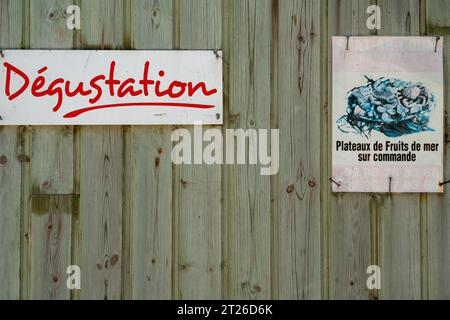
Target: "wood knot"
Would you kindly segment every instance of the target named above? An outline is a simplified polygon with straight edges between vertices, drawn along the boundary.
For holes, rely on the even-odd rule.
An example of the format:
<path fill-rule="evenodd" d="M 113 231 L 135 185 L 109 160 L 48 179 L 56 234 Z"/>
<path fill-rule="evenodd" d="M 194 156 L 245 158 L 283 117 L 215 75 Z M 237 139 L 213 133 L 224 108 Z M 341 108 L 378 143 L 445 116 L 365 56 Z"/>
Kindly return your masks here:
<path fill-rule="evenodd" d="M 294 186 L 295 185 L 291 184 L 289 186 L 288 184 L 287 190 L 286 188 L 287 193 L 292 193 L 294 190 Z"/>
<path fill-rule="evenodd" d="M 180 179 L 180 182 L 184 188 L 186 187 L 187 183 L 188 182 L 182 179 Z"/>
<path fill-rule="evenodd" d="M 155 160 L 155 167 L 159 167 L 160 163 L 160 157 L 156 157 Z"/>
<path fill-rule="evenodd" d="M 154 264 L 156 263 L 156 259 L 154 257 L 151 259 L 151 263 Z"/>
<path fill-rule="evenodd" d="M 299 33 L 297 38 L 300 43 L 304 43 L 305 41 L 304 37 L 300 34 Z"/>
<path fill-rule="evenodd" d="M 0 163 L 1 165 L 5 165 L 7 162 L 7 157 L 5 155 L 1 155 L 0 158 Z"/>
<path fill-rule="evenodd" d="M 157 151 L 159 153 L 157 154 L 162 154 L 163 150 L 162 147 L 159 147 Z"/>
<path fill-rule="evenodd" d="M 97 270 L 102 270 L 103 268 L 102 264 L 99 262 L 97 262 L 96 265 Z"/>
<path fill-rule="evenodd" d="M 57 275 L 53 275 L 52 278 L 52 280 L 54 283 L 58 283 L 59 279 Z"/>
<path fill-rule="evenodd" d="M 160 13 L 158 9 L 154 9 L 152 12 L 152 14 L 153 18 L 157 18 L 158 17 Z"/>
<path fill-rule="evenodd" d="M 261 286 L 257 284 L 256 285 L 255 284 L 253 288 L 254 290 L 254 291 L 258 293 L 261 292 Z"/>
<path fill-rule="evenodd" d="M 183 264 L 179 266 L 179 270 L 182 271 L 186 271 L 188 269 L 188 265 L 187 264 Z"/>
<path fill-rule="evenodd" d="M 47 180 L 43 182 L 42 185 L 43 188 L 47 188 L 51 187 L 51 181 Z"/>
<path fill-rule="evenodd" d="M 60 16 L 59 12 L 56 10 L 52 11 L 51 10 L 48 14 L 48 18 L 50 21 L 54 21 L 58 19 Z"/>
<path fill-rule="evenodd" d="M 30 162 L 30 157 L 28 155 L 24 155 L 22 154 L 17 156 L 17 160 L 22 163 L 25 162 Z"/>
<path fill-rule="evenodd" d="M 354 282 L 352 281 L 350 281 L 350 286 L 354 286 Z"/>
<path fill-rule="evenodd" d="M 312 179 L 308 181 L 308 185 L 312 188 L 314 188 L 316 185 L 316 183 L 314 179 Z"/>
<path fill-rule="evenodd" d="M 117 254 L 113 254 L 111 258 L 110 259 L 110 266 L 113 267 L 116 265 L 119 260 L 119 255 Z"/>

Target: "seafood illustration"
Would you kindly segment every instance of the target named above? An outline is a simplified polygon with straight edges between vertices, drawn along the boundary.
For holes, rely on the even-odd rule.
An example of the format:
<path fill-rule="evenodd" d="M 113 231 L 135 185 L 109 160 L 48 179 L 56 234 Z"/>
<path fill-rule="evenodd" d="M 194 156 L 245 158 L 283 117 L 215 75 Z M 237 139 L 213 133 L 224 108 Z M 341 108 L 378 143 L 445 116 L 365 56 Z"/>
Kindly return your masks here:
<path fill-rule="evenodd" d="M 337 120 L 338 129 L 345 133 L 353 133 L 362 135 L 368 138 L 373 130 L 377 131 L 388 137 L 399 137 L 404 135 L 420 133 L 426 131 L 435 131 L 428 126 L 430 119 L 430 115 L 436 104 L 435 97 L 422 83 L 406 81 L 398 79 L 381 77 L 375 80 L 365 75 L 367 83 L 362 86 L 354 88 L 348 92 L 346 114 Z"/>

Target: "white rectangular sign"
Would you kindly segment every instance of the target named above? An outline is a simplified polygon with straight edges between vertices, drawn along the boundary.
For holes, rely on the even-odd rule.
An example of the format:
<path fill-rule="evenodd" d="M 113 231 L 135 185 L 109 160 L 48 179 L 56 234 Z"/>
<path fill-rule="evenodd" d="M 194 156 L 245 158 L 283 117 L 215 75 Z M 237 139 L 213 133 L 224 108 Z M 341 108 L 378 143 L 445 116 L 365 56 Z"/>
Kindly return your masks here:
<path fill-rule="evenodd" d="M 0 125 L 112 125 L 177 124 L 223 124 L 222 66 L 221 51 L 113 51 L 59 50 L 2 50 L 0 56 Z"/>
<path fill-rule="evenodd" d="M 443 157 L 445 149 L 444 132 L 443 37 L 333 37 L 333 84 L 333 141 L 333 173 L 332 182 L 334 192 L 403 192 L 414 193 L 425 192 L 434 193 L 443 192 Z"/>

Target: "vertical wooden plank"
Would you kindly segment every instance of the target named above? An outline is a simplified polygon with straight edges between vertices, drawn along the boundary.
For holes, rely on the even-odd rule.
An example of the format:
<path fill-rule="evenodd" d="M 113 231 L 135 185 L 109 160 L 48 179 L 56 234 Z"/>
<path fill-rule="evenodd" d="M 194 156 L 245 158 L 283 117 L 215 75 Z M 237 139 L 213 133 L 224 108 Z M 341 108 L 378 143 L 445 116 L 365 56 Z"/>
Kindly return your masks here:
<path fill-rule="evenodd" d="M 32 194 L 73 194 L 73 126 L 51 127 L 47 127 L 39 126 L 32 129 L 32 152 L 31 156 L 32 160 L 31 172 Z"/>
<path fill-rule="evenodd" d="M 122 177 L 122 132 L 120 127 L 84 127 L 81 133 L 81 157 L 80 214 L 80 233 L 81 243 L 80 247 L 81 253 L 80 266 L 83 271 L 81 297 L 83 299 L 119 299 L 121 295 L 121 249 Z"/>
<path fill-rule="evenodd" d="M 371 264 L 371 196 L 367 194 L 331 194 L 331 187 L 329 181 L 326 187 L 330 191 L 328 225 L 329 263 L 329 299 L 369 299 L 369 294 L 366 285 L 366 269 Z M 366 35 L 370 33 L 366 26 L 367 15 L 366 10 L 373 1 L 369 0 L 344 0 L 340 1 L 329 1 L 328 14 L 329 24 L 328 28 L 329 38 L 328 50 L 329 70 L 331 70 L 331 37 L 335 35 Z M 331 142 L 332 129 L 335 124 L 331 123 L 328 133 L 327 149 L 321 152 L 328 152 L 332 149 Z M 331 168 L 331 154 L 326 158 L 328 167 Z M 331 97 L 332 85 L 330 80 L 328 97 Z"/>
<path fill-rule="evenodd" d="M 320 1 L 304 0 L 290 0 L 278 2 L 277 84 L 277 110 L 280 133 L 280 168 L 278 176 L 278 189 L 275 195 L 275 212 L 278 222 L 276 253 L 276 262 L 278 266 L 278 291 L 276 295 L 281 299 L 319 299 L 321 295 L 321 272 L 320 223 L 320 180 L 321 106 L 322 100 L 320 90 L 320 63 L 321 5 Z"/>
<path fill-rule="evenodd" d="M 0 226 L 0 253 L 4 258 L 0 259 L 0 285 L 2 289 L 0 292 L 0 299 L 19 299 L 19 294 L 20 254 L 20 218 L 21 196 L 21 165 L 17 158 L 20 142 L 19 127 L 6 127 L 0 126 Z"/>
<path fill-rule="evenodd" d="M 221 223 L 222 205 L 221 201 L 222 183 L 221 167 L 217 165 L 183 165 L 178 168 L 177 175 L 174 180 L 176 196 L 175 201 L 175 206 L 177 241 L 176 245 L 177 261 L 175 276 L 177 290 L 174 294 L 175 298 L 192 299 L 219 299 L 221 295 Z M 189 0 L 179 2 L 179 39 L 181 49 L 217 49 L 221 47 L 221 35 L 222 31 L 221 18 L 221 2 L 217 0 Z"/>
<path fill-rule="evenodd" d="M 31 172 L 32 194 L 71 194 L 73 190 L 73 127 L 55 127 L 39 126 L 32 129 L 32 159 Z M 53 0 L 39 0 L 30 2 L 30 46 L 34 49 L 64 49 L 73 47 L 73 31 L 66 29 L 66 8 L 73 3 L 68 0 L 59 1 Z"/>
<path fill-rule="evenodd" d="M 30 243 L 31 249 L 31 257 L 30 268 L 32 276 L 31 287 L 30 291 L 31 299 L 48 300 L 61 300 L 70 298 L 70 291 L 66 286 L 66 268 L 70 265 L 71 245 L 71 219 L 73 204 L 71 195 L 41 195 L 32 197 L 31 212 L 31 239 Z"/>
<path fill-rule="evenodd" d="M 119 299 L 121 295 L 122 221 L 123 136 L 121 127 L 113 126 L 96 126 L 94 127 L 82 127 L 81 132 L 80 204 L 80 225 L 79 234 L 80 266 L 83 271 L 81 299 Z M 80 3 L 82 8 L 90 8 L 83 11 L 81 41 L 81 48 L 121 48 L 123 41 L 123 1 L 115 0 L 90 1 L 84 0 Z"/>
<path fill-rule="evenodd" d="M 21 142 L 19 127 L 3 127 L 0 120 L 0 236 L 0 254 L 6 259 L 0 259 L 0 289 L 0 299 L 18 299 L 20 294 L 20 242 L 21 188 L 21 165 L 17 158 Z M 1 0 L 0 5 L 0 48 L 20 48 L 22 41 L 22 3 L 10 0 Z"/>
<path fill-rule="evenodd" d="M 171 146 L 171 127 L 155 127 L 139 126 L 132 128 L 132 138 L 131 157 L 132 161 L 131 190 L 131 260 L 132 289 L 131 296 L 136 299 L 170 299 L 172 294 L 172 163 L 170 158 Z M 172 1 L 144 0 L 132 1 L 132 30 L 131 41 L 133 49 L 173 49 L 173 6 Z"/>
<path fill-rule="evenodd" d="M 70 244 L 71 238 L 71 215 L 66 216 L 62 219 L 58 219 L 54 229 L 45 227 L 43 221 L 51 221 L 63 213 L 57 211 L 65 208 L 59 205 L 52 205 L 42 211 L 39 217 L 33 217 L 37 212 L 31 208 L 30 229 L 30 262 L 29 271 L 33 274 L 30 278 L 29 298 L 38 299 L 69 299 L 69 293 L 65 286 L 65 282 L 60 279 L 65 273 L 67 266 L 71 264 Z M 31 134 L 31 194 L 70 194 L 73 190 L 73 127 L 41 127 L 32 127 Z M 39 0 L 30 2 L 30 45 L 32 49 L 63 48 L 72 48 L 73 38 L 72 32 L 66 28 L 65 11 L 71 1 Z"/>
<path fill-rule="evenodd" d="M 226 188 L 225 192 L 228 241 L 226 264 L 227 272 L 227 299 L 269 299 L 271 295 L 271 279 L 270 275 L 271 251 L 270 176 L 261 176 L 259 165 L 235 165 L 226 167 L 224 176 Z M 229 115 L 226 128 L 246 129 L 270 129 L 270 103 L 271 1 L 244 0 L 246 1 L 231 1 L 229 15 L 230 37 L 234 41 L 230 44 L 228 60 L 230 65 L 230 86 Z"/>
<path fill-rule="evenodd" d="M 421 232 L 420 228 L 421 218 L 420 206 L 421 208 L 420 196 L 415 194 L 408 195 L 384 195 L 378 210 L 379 224 L 379 256 L 381 271 L 381 282 L 380 299 L 421 299 Z M 381 8 L 382 22 L 380 35 L 418 35 L 420 31 L 419 0 L 380 0 L 379 4 Z"/>
<path fill-rule="evenodd" d="M 227 166 L 224 177 L 226 188 L 225 192 L 228 239 L 227 258 L 226 267 L 228 271 L 227 283 L 228 289 L 228 299 L 250 299 L 261 298 L 266 299 L 270 297 L 270 255 L 271 236 L 270 197 L 270 177 L 260 175 L 259 166 Z M 229 19 L 230 31 L 230 39 L 235 39 L 230 44 L 228 60 L 230 64 L 230 102 L 228 123 L 226 127 L 247 129 L 270 128 L 270 65 L 271 3 L 267 1 L 257 4 L 252 1 L 232 1 L 230 5 Z"/>
<path fill-rule="evenodd" d="M 449 299 L 450 295 L 450 279 L 449 275 L 450 257 L 450 237 L 449 233 L 450 227 L 450 190 L 448 184 L 445 188 L 445 194 L 441 195 L 429 195 L 427 205 L 427 220 L 428 230 L 427 234 L 428 246 L 428 255 L 427 259 L 428 263 L 428 270 L 427 274 L 428 282 L 428 298 L 433 299 Z M 445 83 L 444 90 L 446 99 L 444 103 L 447 116 L 446 119 L 446 146 L 445 159 L 450 155 L 450 123 L 448 120 L 448 115 L 450 111 L 450 91 L 449 87 L 450 63 L 450 0 L 434 0 L 432 1 L 427 1 L 426 17 L 427 33 L 431 35 L 436 34 L 444 37 L 444 69 Z M 450 179 L 450 161 L 445 160 L 444 173 L 447 179 Z"/>

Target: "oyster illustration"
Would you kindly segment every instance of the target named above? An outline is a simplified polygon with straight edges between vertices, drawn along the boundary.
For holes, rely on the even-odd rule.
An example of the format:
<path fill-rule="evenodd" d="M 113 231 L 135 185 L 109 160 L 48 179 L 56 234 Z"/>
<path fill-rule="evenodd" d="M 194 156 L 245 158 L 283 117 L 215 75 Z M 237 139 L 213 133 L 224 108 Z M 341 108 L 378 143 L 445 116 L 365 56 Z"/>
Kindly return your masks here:
<path fill-rule="evenodd" d="M 367 84 L 350 90 L 347 95 L 347 103 L 346 114 L 341 117 L 337 121 L 338 128 L 343 132 L 347 133 L 351 132 L 369 137 L 371 132 L 375 130 L 389 137 L 399 137 L 404 135 L 417 133 L 434 130 L 428 126 L 431 111 L 434 109 L 436 104 L 434 95 L 420 82 L 411 82 L 398 79 L 381 78 L 374 80 L 366 76 Z"/>

